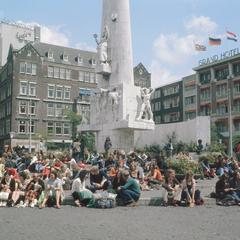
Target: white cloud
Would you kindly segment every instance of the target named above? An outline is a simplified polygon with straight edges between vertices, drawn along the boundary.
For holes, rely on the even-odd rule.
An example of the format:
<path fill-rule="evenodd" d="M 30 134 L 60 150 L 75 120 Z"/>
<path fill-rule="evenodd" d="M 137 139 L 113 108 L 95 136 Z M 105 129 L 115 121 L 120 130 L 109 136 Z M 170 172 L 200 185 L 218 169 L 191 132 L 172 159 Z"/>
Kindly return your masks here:
<path fill-rule="evenodd" d="M 41 25 L 41 41 L 46 43 L 63 46 L 69 46 L 69 42 L 70 42 L 68 37 L 65 33 L 61 32 L 62 27 L 58 26 L 47 26 Z"/>
<path fill-rule="evenodd" d="M 162 62 L 168 63 L 171 64 L 177 64 L 190 56 L 194 55 L 195 54 L 194 49 L 194 41 L 198 38 L 194 35 L 190 34 L 186 36 L 182 37 L 180 37 L 175 33 L 173 34 L 168 34 L 166 35 L 162 34 L 155 40 L 154 45 L 154 49 L 155 57 Z"/>
<path fill-rule="evenodd" d="M 65 25 L 53 26 L 48 26 L 40 24 L 36 22 L 29 22 L 17 21 L 17 23 L 23 24 L 27 26 L 32 27 L 36 25 L 41 27 L 41 42 L 43 42 L 56 45 L 65 46 L 67 47 L 70 44 L 69 33 L 64 32 L 63 28 L 64 26 Z"/>
<path fill-rule="evenodd" d="M 193 17 L 187 22 L 183 24 L 185 35 L 181 35 L 181 37 L 178 33 L 166 34 L 161 34 L 157 37 L 153 43 L 153 54 L 154 54 L 150 69 L 152 73 L 152 83 L 153 87 L 161 86 L 179 80 L 183 77 L 192 74 L 192 70 L 195 59 L 200 53 L 195 51 L 194 47 L 194 43 L 205 44 L 208 37 L 207 33 L 216 31 L 218 25 L 208 17 L 201 16 L 199 17 Z"/>
<path fill-rule="evenodd" d="M 200 33 L 207 33 L 211 34 L 213 32 L 217 29 L 218 25 L 208 17 L 204 16 L 200 16 L 198 17 L 194 16 L 188 21 L 184 23 L 185 28 L 190 31 Z"/>
<path fill-rule="evenodd" d="M 159 62 L 154 60 L 151 65 L 150 68 L 151 75 L 152 87 L 154 88 L 165 85 L 170 83 L 175 82 L 181 79 L 181 76 L 178 76 L 173 73 L 172 73 L 167 69 L 162 66 Z"/>

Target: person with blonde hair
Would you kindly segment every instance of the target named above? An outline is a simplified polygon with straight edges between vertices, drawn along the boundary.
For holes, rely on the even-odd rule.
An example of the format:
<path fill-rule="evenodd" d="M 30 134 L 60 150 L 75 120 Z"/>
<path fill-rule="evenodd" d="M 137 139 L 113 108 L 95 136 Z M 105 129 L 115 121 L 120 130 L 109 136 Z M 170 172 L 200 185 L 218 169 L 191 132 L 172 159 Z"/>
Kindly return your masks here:
<path fill-rule="evenodd" d="M 164 183 L 162 184 L 163 190 L 162 189 L 163 195 L 163 204 L 164 206 L 168 206 L 169 203 L 171 203 L 175 206 L 178 206 L 179 202 L 180 204 L 182 190 L 179 182 L 176 177 L 175 170 L 169 168 L 166 174 Z"/>

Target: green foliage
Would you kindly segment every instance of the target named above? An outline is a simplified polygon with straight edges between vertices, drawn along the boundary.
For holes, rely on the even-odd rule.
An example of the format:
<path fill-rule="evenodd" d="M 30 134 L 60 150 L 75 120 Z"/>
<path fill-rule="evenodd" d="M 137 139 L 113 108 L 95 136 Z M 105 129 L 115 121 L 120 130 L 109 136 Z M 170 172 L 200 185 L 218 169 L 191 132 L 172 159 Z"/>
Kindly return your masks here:
<path fill-rule="evenodd" d="M 75 112 L 71 110 L 66 110 L 64 114 L 65 114 L 67 118 L 70 122 L 72 125 L 72 139 L 75 139 L 77 134 L 77 126 L 80 125 L 81 121 L 82 121 L 82 117 Z"/>
<path fill-rule="evenodd" d="M 200 174 L 199 166 L 198 162 L 193 161 L 188 159 L 189 158 L 183 158 L 179 159 L 170 159 L 168 162 L 168 164 L 169 168 L 174 169 L 176 172 L 176 174 L 186 174 L 186 172 L 191 170 L 194 174 Z"/>
<path fill-rule="evenodd" d="M 144 149 L 145 152 L 150 154 L 153 155 L 155 154 L 156 155 L 160 154 L 161 150 L 160 146 L 157 144 L 154 144 L 152 145 L 147 146 L 147 144 Z"/>
<path fill-rule="evenodd" d="M 212 122 L 211 123 L 211 144 L 213 144 L 220 141 L 218 140 L 221 139 L 221 135 L 217 128 L 216 124 Z"/>
<path fill-rule="evenodd" d="M 234 136 L 233 137 L 233 148 L 235 149 L 238 143 L 240 143 L 240 135 L 236 135 Z"/>
<path fill-rule="evenodd" d="M 208 147 L 207 151 L 212 152 L 220 152 L 221 154 L 225 154 L 226 149 L 227 151 L 227 146 L 225 144 L 217 142 L 213 143 L 209 146 Z"/>
<path fill-rule="evenodd" d="M 86 147 L 90 152 L 94 152 L 96 150 L 95 147 L 95 134 L 91 132 L 83 132 L 85 133 L 81 133 L 80 137 L 79 135 L 80 139 L 81 145 L 83 144 L 85 148 Z"/>

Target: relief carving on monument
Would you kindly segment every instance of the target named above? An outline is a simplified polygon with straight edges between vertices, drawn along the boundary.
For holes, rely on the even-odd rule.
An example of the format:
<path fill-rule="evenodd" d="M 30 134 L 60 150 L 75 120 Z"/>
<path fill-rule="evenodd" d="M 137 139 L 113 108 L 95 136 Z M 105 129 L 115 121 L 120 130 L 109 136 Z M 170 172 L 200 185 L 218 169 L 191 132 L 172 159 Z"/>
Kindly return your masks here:
<path fill-rule="evenodd" d="M 152 94 L 154 90 L 151 87 L 150 89 L 146 88 L 142 88 L 140 89 L 141 95 L 141 100 L 139 102 L 139 107 L 140 111 L 138 117 L 137 116 L 136 120 L 142 120 L 153 121 L 153 114 L 151 108 L 151 102 L 150 104 L 151 94 Z"/>
<path fill-rule="evenodd" d="M 105 123 L 110 122 L 114 122 L 118 121 L 119 104 L 120 98 L 121 97 L 119 92 L 118 92 L 116 88 L 110 90 L 102 88 L 101 87 L 97 93 L 96 91 L 94 95 L 92 98 L 91 106 L 94 108 L 93 111 L 96 117 L 95 119 L 96 123 L 100 123 L 100 121 Z"/>

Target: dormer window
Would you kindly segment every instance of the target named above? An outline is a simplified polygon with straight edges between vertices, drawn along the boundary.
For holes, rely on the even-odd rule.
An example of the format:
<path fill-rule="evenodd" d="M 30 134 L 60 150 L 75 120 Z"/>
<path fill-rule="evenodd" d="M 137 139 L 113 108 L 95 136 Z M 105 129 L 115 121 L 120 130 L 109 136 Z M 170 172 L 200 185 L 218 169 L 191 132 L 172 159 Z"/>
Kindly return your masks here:
<path fill-rule="evenodd" d="M 48 59 L 53 59 L 53 53 L 50 49 L 48 52 Z"/>
<path fill-rule="evenodd" d="M 93 57 L 91 61 L 92 63 L 92 65 L 96 65 L 96 61 Z"/>
<path fill-rule="evenodd" d="M 68 56 L 65 52 L 63 55 L 63 61 L 67 62 L 68 60 Z"/>
<path fill-rule="evenodd" d="M 83 63 L 83 59 L 79 54 L 76 58 L 76 60 L 78 64 L 82 64 Z"/>

